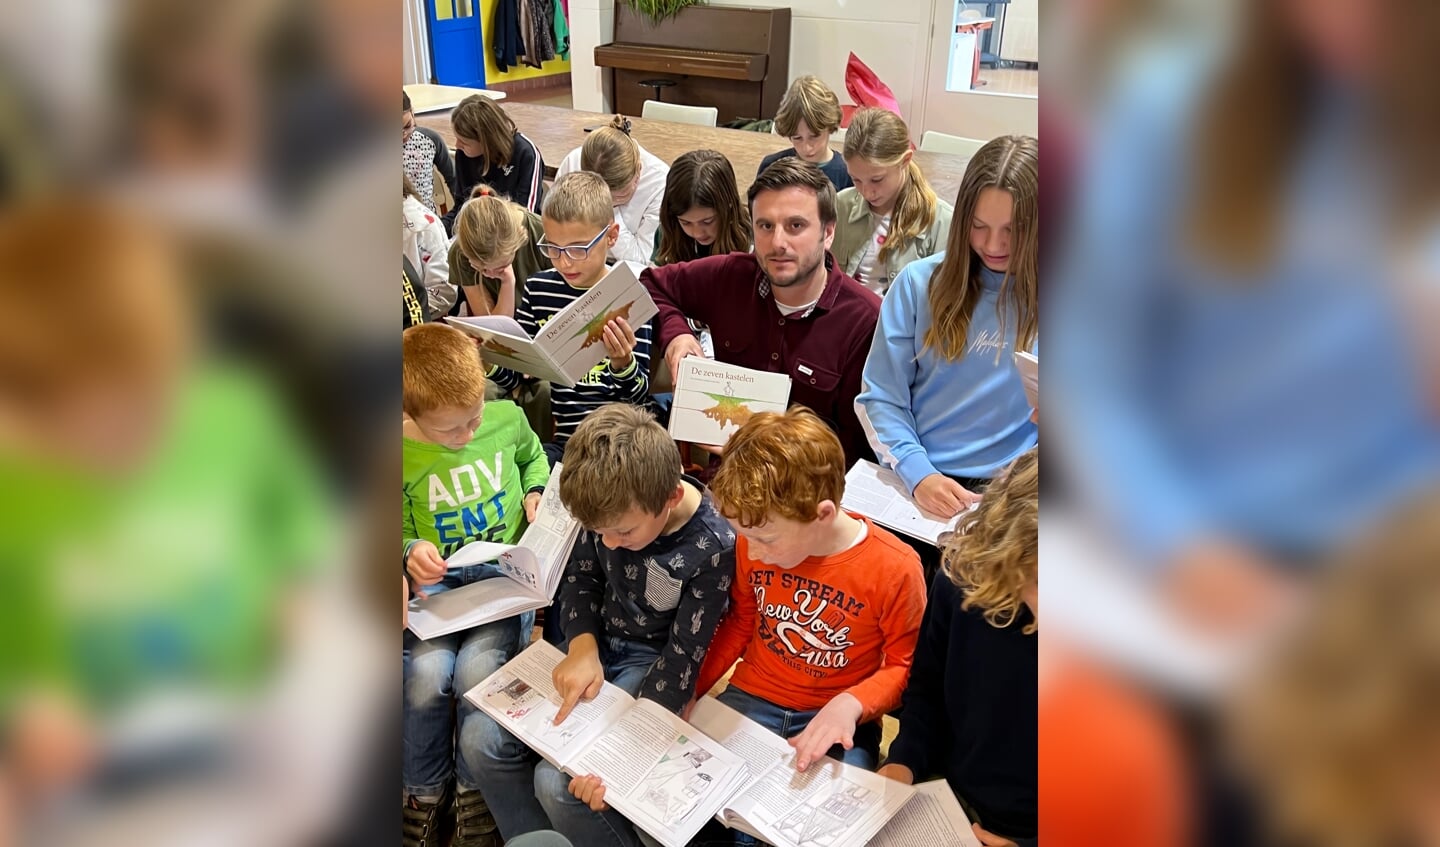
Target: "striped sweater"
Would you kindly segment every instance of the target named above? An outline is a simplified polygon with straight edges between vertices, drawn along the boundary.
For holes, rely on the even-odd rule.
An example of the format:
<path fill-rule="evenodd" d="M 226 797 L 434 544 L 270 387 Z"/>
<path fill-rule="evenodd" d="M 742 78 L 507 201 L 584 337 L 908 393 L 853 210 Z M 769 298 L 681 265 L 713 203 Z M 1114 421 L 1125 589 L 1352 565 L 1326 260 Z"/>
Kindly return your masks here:
<path fill-rule="evenodd" d="M 555 423 L 555 442 L 563 445 L 590 412 L 608 403 L 624 402 L 657 412 L 657 408 L 649 393 L 650 350 L 654 324 L 649 323 L 633 328 L 637 340 L 631 364 L 622 372 L 611 371 L 608 359 L 600 361 L 574 388 L 551 384 L 551 402 Z M 516 308 L 515 319 L 532 337 L 555 315 L 584 293 L 585 289 L 572 287 L 555 270 L 545 270 L 528 279 L 521 299 Z M 508 393 L 520 385 L 521 374 L 494 366 L 487 375 Z"/>

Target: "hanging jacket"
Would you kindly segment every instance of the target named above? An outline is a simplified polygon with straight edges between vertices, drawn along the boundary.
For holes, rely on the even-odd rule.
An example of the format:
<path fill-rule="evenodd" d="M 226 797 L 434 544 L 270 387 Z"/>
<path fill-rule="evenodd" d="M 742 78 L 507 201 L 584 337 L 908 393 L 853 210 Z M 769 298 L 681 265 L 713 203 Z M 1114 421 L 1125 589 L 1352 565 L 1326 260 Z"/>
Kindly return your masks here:
<path fill-rule="evenodd" d="M 519 19 L 523 52 L 522 62 L 538 69 L 546 62 L 555 58 L 554 34 L 552 30 L 554 17 L 551 4 L 552 0 L 518 0 L 520 13 Z"/>
<path fill-rule="evenodd" d="M 492 48 L 497 68 L 503 73 L 520 64 L 518 58 L 523 49 L 520 28 L 519 4 L 525 0 L 498 0 L 493 20 L 492 35 Z M 464 202 L 461 198 L 457 196 L 457 201 Z"/>
<path fill-rule="evenodd" d="M 552 0 L 551 4 L 554 12 L 554 25 L 553 32 L 557 53 L 562 60 L 569 60 L 570 46 L 570 35 L 568 27 L 568 8 L 562 0 Z"/>

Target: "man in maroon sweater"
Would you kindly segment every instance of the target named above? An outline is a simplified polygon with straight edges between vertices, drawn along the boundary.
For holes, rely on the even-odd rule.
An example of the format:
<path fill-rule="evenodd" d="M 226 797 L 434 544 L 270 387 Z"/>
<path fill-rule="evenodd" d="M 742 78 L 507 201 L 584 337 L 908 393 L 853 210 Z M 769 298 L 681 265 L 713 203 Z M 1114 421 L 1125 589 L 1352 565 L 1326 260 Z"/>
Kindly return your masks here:
<path fill-rule="evenodd" d="M 659 308 L 655 343 L 664 353 L 673 377 L 682 357 L 704 353 L 686 318 L 708 326 L 714 339 L 715 358 L 730 364 L 788 374 L 792 380 L 791 402 L 808 406 L 837 432 L 849 464 L 860 458 L 873 459 L 873 453 L 855 413 L 854 402 L 861 388 L 861 375 L 879 315 L 880 297 L 842 272 L 828 252 L 836 227 L 835 192 L 829 180 L 815 165 L 791 157 L 773 163 L 750 185 L 749 200 L 754 232 L 754 252 L 719 255 L 645 270 L 640 277 Z"/>

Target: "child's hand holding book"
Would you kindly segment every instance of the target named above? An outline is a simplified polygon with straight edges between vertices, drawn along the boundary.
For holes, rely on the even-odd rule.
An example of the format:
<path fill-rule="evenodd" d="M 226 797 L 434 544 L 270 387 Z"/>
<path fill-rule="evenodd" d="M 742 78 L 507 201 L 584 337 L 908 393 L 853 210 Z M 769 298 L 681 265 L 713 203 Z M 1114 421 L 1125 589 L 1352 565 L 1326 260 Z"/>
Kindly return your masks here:
<path fill-rule="evenodd" d="M 446 562 L 432 542 L 421 540 L 414 543 L 406 556 L 405 565 L 407 573 L 415 586 L 426 586 L 436 584 L 444 577 L 446 570 Z"/>

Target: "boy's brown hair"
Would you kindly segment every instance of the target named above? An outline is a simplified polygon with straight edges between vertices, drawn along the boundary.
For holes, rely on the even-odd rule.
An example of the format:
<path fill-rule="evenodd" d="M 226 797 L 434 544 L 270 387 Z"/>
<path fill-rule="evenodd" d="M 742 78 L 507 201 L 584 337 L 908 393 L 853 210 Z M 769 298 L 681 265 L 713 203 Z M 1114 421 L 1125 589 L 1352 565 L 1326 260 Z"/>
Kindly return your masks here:
<path fill-rule="evenodd" d="M 962 609 L 979 608 L 988 623 L 998 628 L 1009 626 L 1023 607 L 1022 590 L 1038 579 L 1038 549 L 1039 489 L 1038 446 L 1018 457 L 985 491 L 979 505 L 962 520 L 955 535 L 943 552 L 943 567 L 946 574 L 963 592 Z M 1033 620 L 1023 629 L 1028 635 L 1037 629 Z"/>
<path fill-rule="evenodd" d="M 467 408 L 483 401 L 486 386 L 484 368 L 474 341 L 463 332 L 442 324 L 429 323 L 414 326 L 404 331 L 402 338 L 402 409 L 412 418 L 443 407 Z"/>
<path fill-rule="evenodd" d="M 651 515 L 659 515 L 681 481 L 681 465 L 676 445 L 667 432 L 649 412 L 631 405 L 615 403 L 603 406 L 586 417 L 566 443 L 559 483 L 560 500 L 576 520 L 589 529 L 606 526 L 634 506 Z"/>
<path fill-rule="evenodd" d="M 818 134 L 833 133 L 839 129 L 842 118 L 842 110 L 836 94 L 814 75 L 807 75 L 796 78 L 780 101 L 774 123 L 776 133 L 787 138 L 796 133 L 798 121 L 803 120 L 812 132 Z"/>
<path fill-rule="evenodd" d="M 711 484 L 712 497 L 722 514 L 746 527 L 758 527 L 777 517 L 804 523 L 817 519 L 819 503 L 828 499 L 838 506 L 843 496 L 846 467 L 844 454 L 838 437 L 815 413 L 802 406 L 792 406 L 785 414 L 769 412 L 756 414 L 730 437 L 725 449 L 724 459 Z"/>
<path fill-rule="evenodd" d="M 542 217 L 560 223 L 583 223 L 599 227 L 609 226 L 614 220 L 614 214 L 610 188 L 599 174 L 587 171 L 572 171 L 557 179 L 545 197 L 542 206 Z"/>

